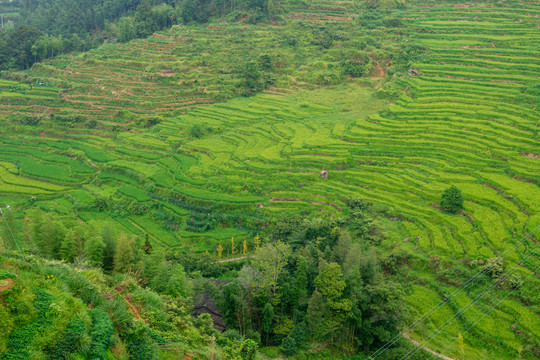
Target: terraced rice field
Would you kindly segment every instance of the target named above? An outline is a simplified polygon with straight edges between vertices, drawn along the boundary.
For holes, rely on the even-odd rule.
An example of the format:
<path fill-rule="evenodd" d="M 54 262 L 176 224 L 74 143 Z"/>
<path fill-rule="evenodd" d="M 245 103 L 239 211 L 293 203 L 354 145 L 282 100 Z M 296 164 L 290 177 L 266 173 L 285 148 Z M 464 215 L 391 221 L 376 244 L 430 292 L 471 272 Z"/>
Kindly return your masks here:
<path fill-rule="evenodd" d="M 346 195 L 370 199 L 385 217 L 390 232 L 383 248 L 407 251 L 415 257 L 444 261 L 487 259 L 506 251 L 540 224 L 540 158 L 538 97 L 533 97 L 540 81 L 538 54 L 540 6 L 532 1 L 449 3 L 424 1 L 397 14 L 408 26 L 401 39 L 427 48 L 422 59 L 409 66 L 419 70 L 419 76 L 401 74 L 392 81 L 402 94 L 393 105 L 373 97 L 375 82 L 355 82 L 330 88 L 310 89 L 306 85 L 311 64 L 278 80 L 274 88 L 265 94 L 222 102 L 223 98 L 232 97 L 234 68 L 225 57 L 235 58 L 238 47 L 223 55 L 225 65 L 205 62 L 205 53 L 196 53 L 206 31 L 216 36 L 247 31 L 242 25 L 216 29 L 175 28 L 171 32 L 125 45 L 107 45 L 85 56 L 60 58 L 36 67 L 33 75 L 67 81 L 77 85 L 57 103 L 35 102 L 31 110 L 69 115 L 68 107 L 75 107 L 73 113 L 100 120 L 98 128 L 88 129 L 73 123 L 70 128 L 45 118 L 38 133 L 31 125 L 20 125 L 17 139 L 0 138 L 0 191 L 6 199 L 22 206 L 33 195 L 36 206 L 64 214 L 76 212 L 82 220 L 113 220 L 132 234 L 148 233 L 155 242 L 170 247 L 215 251 L 216 244 L 232 237 L 251 237 L 258 228 L 291 213 L 340 216 Z M 477 324 L 465 337 L 468 358 L 497 358 L 500 354 L 517 353 L 519 347 L 540 342 L 540 306 L 509 298 Z M 473 323 L 497 301 L 491 294 L 426 346 L 450 356 L 459 357 L 460 350 L 457 342 L 446 349 L 468 325 Z M 409 300 L 420 316 L 454 289 L 433 280 L 430 269 L 418 268 L 418 281 Z M 479 294 L 473 290 L 452 300 L 411 336 L 418 340 L 441 324 Z M 466 196 L 462 215 L 448 215 L 437 209 L 442 191 L 454 183 Z M 29 110 L 27 101 L 2 99 L 5 116 Z M 508 267 L 536 248 L 535 239 L 507 255 Z M 153 115 L 161 115 L 161 122 L 147 130 L 132 125 Z M 540 262 L 533 256 L 517 272 L 525 279 Z M 115 195 L 116 200 L 101 212 L 94 211 L 95 201 Z M 204 130 L 199 139 L 189 133 L 196 124 Z M 536 337 L 524 339 L 519 330 L 531 331 Z M 540 283 L 535 276 L 528 281 L 538 288 Z M 319 175 L 322 170 L 330 171 L 326 180 Z M 134 59 L 136 53 L 150 54 L 144 58 Z M 191 71 L 196 63 L 206 71 Z M 107 59 L 114 55 L 115 68 Z"/>
<path fill-rule="evenodd" d="M 313 88 L 314 69 L 320 66 L 336 67 L 337 61 L 332 54 L 335 50 L 304 42 L 292 49 L 283 34 L 293 34 L 296 26 L 311 26 L 307 23 L 291 23 L 283 28 L 237 24 L 202 27 L 177 27 L 144 40 L 136 40 L 126 44 L 107 44 L 86 54 L 62 56 L 35 66 L 29 73 L 34 78 L 63 88 L 24 88 L 0 98 L 0 112 L 6 119 L 3 131 L 11 135 L 1 138 L 0 157 L 17 168 L 21 176 L 49 182 L 64 187 L 59 199 L 37 197 L 35 206 L 63 214 L 74 213 L 89 221 L 97 200 L 114 196 L 115 204 L 106 204 L 108 219 L 130 214 L 139 216 L 145 214 L 170 235 L 171 241 L 160 241 L 170 246 L 198 245 L 201 251 L 214 250 L 218 241 L 234 236 L 251 234 L 272 219 L 263 213 L 271 210 L 284 189 L 269 197 L 262 184 L 245 185 L 241 159 L 258 157 L 260 147 L 266 147 L 263 160 L 282 161 L 282 147 L 291 140 L 297 150 L 302 146 L 303 136 L 313 129 L 300 123 L 305 119 L 332 109 L 316 105 L 296 103 L 286 98 L 301 89 Z M 262 54 L 275 59 L 277 77 L 267 95 L 213 106 L 202 106 L 237 96 L 239 76 L 246 61 L 257 58 Z M 268 124 L 277 117 L 282 121 L 294 122 L 279 145 L 272 137 L 277 125 Z M 340 42 L 348 48 L 360 29 L 351 22 L 343 21 L 340 26 L 351 34 Z M 211 177 L 230 160 L 235 161 L 230 180 Z M 252 139 L 238 148 L 246 134 L 255 131 L 249 125 L 256 122 L 261 124 L 256 133 L 261 139 Z M 195 124 L 202 127 L 204 135 L 198 140 L 189 133 Z M 151 231 L 145 226 L 129 226 L 129 230 L 137 234 Z M 366 114 L 382 109 L 384 102 L 375 100 Z M 363 90 L 355 98 L 370 102 L 371 91 Z M 24 205 L 29 199 L 10 196 L 9 200 Z M 265 210 L 257 210 L 256 204 L 267 202 Z M 229 144 L 217 154 L 213 147 Z M 270 168 L 276 165 L 262 163 L 256 166 Z M 309 152 L 302 156 L 309 162 Z M 383 36 L 374 32 L 373 39 Z M 11 87 L 18 83 L 5 81 Z M 6 188 L 5 194 L 16 194 Z M 309 201 L 300 207 L 308 208 Z M 233 152 L 240 157 L 233 160 Z M 328 135 L 327 131 L 316 136 Z"/>

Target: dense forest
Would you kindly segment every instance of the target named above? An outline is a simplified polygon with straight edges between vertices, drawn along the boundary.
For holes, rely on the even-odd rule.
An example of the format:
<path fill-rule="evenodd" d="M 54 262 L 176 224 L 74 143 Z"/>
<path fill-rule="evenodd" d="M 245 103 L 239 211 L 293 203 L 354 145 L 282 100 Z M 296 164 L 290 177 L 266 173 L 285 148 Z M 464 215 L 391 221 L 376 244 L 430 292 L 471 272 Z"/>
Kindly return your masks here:
<path fill-rule="evenodd" d="M 226 251 L 245 254 L 248 247 L 254 251 L 245 261 L 230 265 L 216 261 L 207 255 L 172 253 L 153 248 L 147 237 L 136 239 L 119 232 L 112 225 L 82 224 L 73 219 L 56 220 L 45 212 L 32 213 L 23 231 L 33 246 L 20 250 L 20 256 L 35 255 L 42 259 L 59 260 L 74 267 L 54 267 L 53 262 L 46 266 L 47 276 L 66 281 L 76 269 L 99 268 L 116 283 L 120 281 L 137 281 L 144 290 L 143 303 L 150 301 L 151 291 L 163 297 L 165 313 L 173 311 L 175 304 L 181 304 L 184 327 L 192 326 L 199 333 L 212 335 L 225 350 L 229 341 L 238 350 L 250 348 L 254 351 L 261 345 L 276 345 L 285 356 L 292 356 L 305 349 L 308 342 L 325 342 L 329 348 L 340 353 L 353 354 L 359 349 L 366 352 L 395 336 L 403 319 L 407 273 L 397 269 L 407 261 L 404 254 L 394 254 L 379 261 L 375 249 L 385 236 L 368 203 L 359 199 L 350 199 L 346 216 L 333 220 L 317 218 L 309 220 L 298 217 L 281 219 L 264 238 L 259 236 L 236 246 L 233 238 Z M 27 331 L 52 325 L 35 323 L 17 302 L 27 303 L 23 293 L 15 291 L 2 294 L 5 307 L 0 306 L 2 315 L 10 319 L 3 329 L 8 329 L 0 339 L 3 359 L 17 359 L 23 354 L 45 351 L 49 359 L 59 353 L 97 354 L 97 344 L 85 349 L 80 343 L 87 326 L 84 319 L 72 318 L 64 331 L 73 333 L 62 340 L 52 337 L 37 345 L 17 343 L 28 336 L 18 330 L 7 337 L 15 326 L 27 325 Z M 157 355 L 155 343 L 179 341 L 172 334 L 164 314 L 146 327 L 127 330 L 129 320 L 116 318 L 120 310 L 111 308 L 113 304 L 102 296 L 90 294 L 82 279 L 77 277 L 67 284 L 70 290 L 91 308 L 94 326 L 101 326 L 109 338 L 113 333 L 108 324 L 113 324 L 120 340 L 126 343 L 130 358 L 147 359 Z M 199 320 L 189 319 L 189 305 L 200 301 L 200 296 L 211 296 L 228 327 L 222 335 L 211 329 L 211 320 L 204 316 Z M 238 274 L 237 279 L 219 284 L 207 279 L 235 269 Z M 37 301 L 51 302 L 51 294 L 41 290 L 35 293 Z M 101 353 L 105 354 L 111 344 L 109 339 L 99 344 Z M 143 348 L 135 347 L 133 336 L 146 342 Z M 10 271 L 0 274 L 2 278 L 19 279 Z M 4 246 L 16 248 L 16 244 L 3 243 Z M 251 359 L 250 355 L 243 354 L 241 359 Z M 97 337 L 92 329 L 88 336 Z M 39 315 L 40 306 L 34 304 Z M 112 322 L 107 313 L 113 313 Z M 209 340 L 203 336 L 202 343 Z"/>
<path fill-rule="evenodd" d="M 188 23 L 206 23 L 212 17 L 217 17 L 233 22 L 246 17 L 252 23 L 271 21 L 280 21 L 280 15 L 284 14 L 289 4 L 287 0 L 121 0 L 106 1 L 40 0 L 19 0 L 19 7 L 6 7 L 4 11 L 18 10 L 18 26 L 8 31 L 0 31 L 0 70 L 23 69 L 30 67 L 34 63 L 63 53 L 82 52 L 96 47 L 105 42 L 126 42 L 135 38 L 144 38 L 157 31 L 168 28 L 175 24 Z M 366 9 L 376 9 L 387 10 L 400 6 L 395 0 L 359 2 L 358 7 Z"/>

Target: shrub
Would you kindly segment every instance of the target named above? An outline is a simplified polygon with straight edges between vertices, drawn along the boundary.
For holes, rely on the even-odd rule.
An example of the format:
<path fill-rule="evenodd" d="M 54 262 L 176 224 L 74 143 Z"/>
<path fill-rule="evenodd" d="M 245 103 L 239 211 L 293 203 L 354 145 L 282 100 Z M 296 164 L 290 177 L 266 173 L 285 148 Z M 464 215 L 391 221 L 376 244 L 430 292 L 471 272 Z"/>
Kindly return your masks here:
<path fill-rule="evenodd" d="M 256 342 L 250 339 L 246 339 L 243 343 L 240 351 L 240 355 L 242 359 L 243 360 L 254 360 L 257 352 L 258 346 Z"/>
<path fill-rule="evenodd" d="M 285 356 L 292 356 L 297 352 L 296 345 L 295 339 L 289 336 L 282 341 L 281 348 L 281 350 Z"/>
<path fill-rule="evenodd" d="M 261 344 L 261 336 L 259 332 L 255 331 L 250 329 L 250 330 L 247 331 L 245 337 L 247 338 L 245 339 L 250 339 L 252 340 L 259 345 Z"/>
<path fill-rule="evenodd" d="M 520 276 L 516 274 L 512 274 L 507 280 L 505 286 L 507 288 L 516 289 L 520 287 L 523 283 L 524 282 Z"/>
<path fill-rule="evenodd" d="M 84 338 L 86 327 L 83 321 L 79 319 L 74 319 L 70 321 L 68 326 L 64 332 L 63 332 L 61 340 L 55 344 L 52 348 L 47 351 L 49 358 L 54 359 L 71 359 L 72 354 L 79 351 Z"/>
<path fill-rule="evenodd" d="M 111 338 L 114 329 L 113 324 L 108 314 L 100 308 L 95 308 L 91 313 L 93 324 L 91 335 L 92 340 L 90 352 L 88 359 L 93 360 L 100 360 L 105 359 L 107 352 L 111 342 Z"/>
<path fill-rule="evenodd" d="M 6 271 L 0 271 L 0 279 L 12 278 L 16 278 L 16 275 L 10 272 Z"/>
<path fill-rule="evenodd" d="M 196 124 L 192 126 L 190 130 L 190 135 L 195 138 L 199 138 L 203 136 L 204 132 L 202 128 L 199 124 Z"/>
<path fill-rule="evenodd" d="M 494 257 L 488 259 L 486 264 L 484 266 L 485 272 L 489 275 L 494 279 L 498 278 L 499 277 L 504 273 L 504 269 L 503 260 L 501 257 Z"/>
<path fill-rule="evenodd" d="M 238 330 L 234 329 L 229 329 L 223 333 L 224 336 L 229 339 L 233 341 L 238 341 L 242 339 L 242 337 Z"/>
<path fill-rule="evenodd" d="M 151 336 L 151 330 L 145 325 L 140 323 L 136 323 L 136 326 L 132 328 L 130 333 L 127 335 L 127 339 L 128 350 L 130 354 L 130 359 L 139 360 L 146 360 L 157 359 L 157 348 Z"/>
<path fill-rule="evenodd" d="M 2 330 L 0 333 L 0 353 L 2 353 L 6 350 L 5 345 L 4 345 L 10 334 L 13 329 L 13 321 L 10 317 L 10 315 L 6 309 L 2 306 L 0 306 L 0 327 Z"/>
<path fill-rule="evenodd" d="M 441 209 L 446 212 L 452 213 L 456 213 L 463 208 L 463 197 L 461 191 L 455 186 L 451 186 L 450 188 L 446 189 L 442 195 L 442 198 L 440 204 Z"/>

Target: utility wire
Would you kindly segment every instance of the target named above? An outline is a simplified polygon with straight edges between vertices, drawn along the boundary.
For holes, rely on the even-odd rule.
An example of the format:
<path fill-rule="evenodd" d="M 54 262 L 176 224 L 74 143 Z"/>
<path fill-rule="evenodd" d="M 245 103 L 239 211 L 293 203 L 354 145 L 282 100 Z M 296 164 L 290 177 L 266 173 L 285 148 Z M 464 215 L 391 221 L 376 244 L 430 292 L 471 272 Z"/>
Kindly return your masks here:
<path fill-rule="evenodd" d="M 408 360 L 421 349 L 424 345 L 428 343 L 432 340 L 445 329 L 456 320 L 462 316 L 467 310 L 475 304 L 482 298 L 491 290 L 496 286 L 501 283 L 505 280 L 516 271 L 518 267 L 523 264 L 516 264 L 510 271 L 502 275 L 494 282 L 480 293 L 476 298 L 463 308 L 462 308 L 442 325 L 438 328 L 425 340 L 420 343 L 413 349 L 403 356 L 400 360 Z M 540 245 L 537 245 L 527 256 L 519 262 L 523 263 L 530 257 L 535 253 L 536 249 L 540 248 Z"/>
<path fill-rule="evenodd" d="M 483 268 L 465 283 L 456 289 L 455 289 L 453 293 L 446 297 L 433 307 L 421 317 L 414 322 L 406 329 L 397 335 L 380 348 L 368 358 L 374 360 L 378 357 L 398 341 L 401 337 L 401 333 L 405 333 L 410 331 L 417 327 L 421 323 L 432 315 L 436 311 L 453 298 L 467 288 L 486 272 L 488 268 Z M 523 243 L 526 239 L 535 234 L 540 228 L 539 224 L 531 233 L 526 235 L 518 242 L 503 252 L 500 257 L 504 259 L 509 253 Z"/>
<path fill-rule="evenodd" d="M 25 234 L 28 239 L 32 244 L 35 250 L 37 250 L 38 253 L 41 254 L 41 252 L 39 248 L 28 234 L 25 233 Z M 8 205 L 4 198 L 3 202 L 5 203 L 6 207 L 10 212 L 13 215 L 11 216 L 15 216 L 15 215 L 12 210 L 10 205 Z"/>
<path fill-rule="evenodd" d="M 19 251 L 21 251 L 20 247 L 14 236 L 12 231 L 11 228 L 6 220 L 3 212 L 1 208 L 0 209 L 0 214 L 2 217 L 10 233 L 13 240 Z"/>
<path fill-rule="evenodd" d="M 462 333 L 462 335 L 466 334 L 469 331 L 479 322 L 493 310 L 518 288 L 519 287 L 517 287 L 513 289 L 498 302 L 485 313 L 484 313 L 482 317 L 481 317 Z M 540 266 L 533 270 L 529 276 L 523 280 L 523 283 L 536 273 L 536 271 L 540 270 Z M 451 347 L 457 340 L 458 339 L 456 339 L 444 349 L 439 353 L 443 353 Z M 428 355 L 424 360 L 428 359 L 432 355 Z"/>

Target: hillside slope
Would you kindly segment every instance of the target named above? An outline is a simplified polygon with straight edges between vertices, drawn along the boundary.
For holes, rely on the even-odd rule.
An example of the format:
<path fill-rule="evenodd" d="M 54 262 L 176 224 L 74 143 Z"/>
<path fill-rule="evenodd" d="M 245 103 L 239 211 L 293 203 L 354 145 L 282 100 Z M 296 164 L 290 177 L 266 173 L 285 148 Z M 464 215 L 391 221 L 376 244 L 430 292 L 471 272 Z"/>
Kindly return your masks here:
<path fill-rule="evenodd" d="M 210 323 L 191 319 L 190 301 L 181 297 L 165 297 L 140 287 L 132 277 L 117 274 L 113 277 L 104 275 L 102 271 L 85 266 L 79 267 L 70 266 L 58 261 L 48 261 L 32 256 L 15 256 L 3 253 L 0 257 L 0 307 L 0 359 L 7 360 L 39 358 L 56 359 L 72 358 L 83 359 L 176 359 L 180 356 L 209 356 L 208 348 L 214 332 Z"/>

